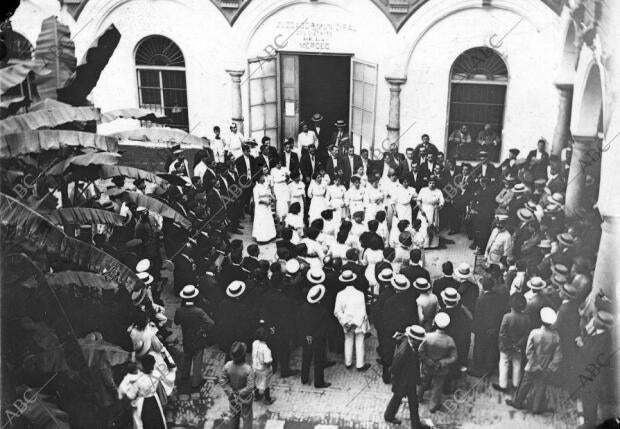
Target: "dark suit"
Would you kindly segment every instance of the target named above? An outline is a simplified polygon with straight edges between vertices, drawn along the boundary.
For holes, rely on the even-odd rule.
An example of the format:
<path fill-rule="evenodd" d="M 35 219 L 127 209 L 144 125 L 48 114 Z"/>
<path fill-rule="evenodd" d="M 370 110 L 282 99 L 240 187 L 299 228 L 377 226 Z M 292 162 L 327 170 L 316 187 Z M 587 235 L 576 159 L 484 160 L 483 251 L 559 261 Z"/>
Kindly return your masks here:
<path fill-rule="evenodd" d="M 292 175 L 295 172 L 299 172 L 300 168 L 300 164 L 299 159 L 296 153 L 292 152 L 290 154 L 290 158 L 289 163 L 287 166 L 286 159 L 286 153 L 282 152 L 279 157 L 283 166 L 288 167 L 289 170 Z"/>
<path fill-rule="evenodd" d="M 345 155 L 342 159 L 343 163 L 343 181 L 347 187 L 351 177 L 351 176 L 355 174 L 359 168 L 363 166 L 362 158 L 358 155 L 353 154 L 353 170 L 351 170 L 351 164 L 349 156 Z"/>
<path fill-rule="evenodd" d="M 275 164 L 277 157 L 277 153 L 275 158 L 270 155 L 272 154 L 268 154 L 266 158 L 262 153 L 255 158 L 257 167 L 258 170 L 262 169 L 267 164 L 270 170 Z"/>
<path fill-rule="evenodd" d="M 412 169 L 412 164 L 416 161 L 413 159 L 408 159 L 406 158 L 400 161 L 398 169 L 399 179 L 404 180 L 402 179 L 407 178 L 407 180 L 410 180 L 410 176 L 413 170 Z"/>
<path fill-rule="evenodd" d="M 425 162 L 420 165 L 420 173 L 427 181 L 430 176 L 434 174 L 433 172 L 435 167 L 438 164 L 434 161 L 430 166 L 428 162 Z"/>
<path fill-rule="evenodd" d="M 397 413 L 403 398 L 407 395 L 409 408 L 411 424 L 411 428 L 419 428 L 421 424 L 419 416 L 418 407 L 417 387 L 420 383 L 420 364 L 417 350 L 411 347 L 405 338 L 399 344 L 393 356 L 392 365 L 390 369 L 392 376 L 392 389 L 393 395 L 388 405 L 384 414 L 385 420 L 393 420 Z"/>
<path fill-rule="evenodd" d="M 315 162 L 314 169 L 312 166 L 310 153 L 302 155 L 300 166 L 302 177 L 307 186 L 308 182 L 307 179 L 312 179 L 313 174 L 319 170 L 320 164 L 319 160 L 315 153 L 314 160 L 315 158 Z"/>
<path fill-rule="evenodd" d="M 227 220 L 227 209 L 223 198 L 222 197 L 222 192 L 212 189 L 207 192 L 207 206 L 210 211 L 210 216 L 209 218 L 213 224 L 213 225 L 217 226 L 221 224 Z"/>
<path fill-rule="evenodd" d="M 309 379 L 310 364 L 314 360 L 314 386 L 320 386 L 325 383 L 324 376 L 324 368 L 326 352 L 326 341 L 329 319 L 329 315 L 326 306 L 322 303 L 311 304 L 306 301 L 301 307 L 300 313 L 301 319 L 301 330 L 303 347 L 302 350 L 302 366 L 301 375 L 302 383 L 307 383 Z M 307 336 L 312 338 L 310 344 L 306 341 Z"/>
<path fill-rule="evenodd" d="M 339 170 L 344 171 L 344 167 L 342 158 L 338 157 L 335 159 L 336 165 L 334 168 L 334 160 L 330 154 L 323 162 L 324 167 L 327 174 L 328 174 L 332 181 Z"/>
<path fill-rule="evenodd" d="M 451 276 L 449 277 L 444 275 L 444 276 L 436 280 L 433 284 L 432 291 L 438 298 L 441 303 L 441 292 L 450 287 L 455 288 L 453 289 L 458 289 L 459 285 L 459 282 Z"/>
<path fill-rule="evenodd" d="M 419 170 L 417 173 L 413 173 L 409 174 L 408 178 L 409 180 L 409 185 L 414 188 L 419 193 L 422 188 L 427 185 L 426 184 L 424 178 L 424 177 Z"/>
<path fill-rule="evenodd" d="M 310 130 L 314 131 L 318 139 L 318 145 L 317 149 L 321 148 L 321 149 L 325 148 L 329 145 L 330 139 L 330 134 L 329 130 L 327 126 L 323 125 L 320 126 L 320 131 L 319 133 L 313 123 L 313 126 L 310 126 L 309 129 Z M 302 156 L 303 158 L 303 154 L 302 152 Z"/>
<path fill-rule="evenodd" d="M 473 331 L 475 335 L 474 349 L 473 356 L 474 360 L 473 365 L 475 370 L 481 373 L 491 373 L 496 369 L 499 358 L 499 331 L 502 319 L 507 310 L 505 306 L 505 299 L 499 294 L 493 290 L 484 293 L 478 297 L 474 314 L 473 327 Z"/>
<path fill-rule="evenodd" d="M 547 179 L 547 168 L 549 164 L 549 155 L 546 151 L 542 151 L 540 160 L 536 160 L 537 150 L 531 150 L 526 159 L 528 164 L 530 167 L 530 171 L 534 180 L 541 179 Z"/>
<path fill-rule="evenodd" d="M 329 146 L 333 145 L 339 148 L 338 155 L 343 156 L 345 152 L 345 148 L 350 142 L 350 135 L 348 131 L 344 129 L 341 131 L 337 130 L 333 132 L 330 138 L 329 142 Z"/>
<path fill-rule="evenodd" d="M 382 161 L 378 161 L 376 165 L 375 164 L 374 173 L 380 175 L 378 176 L 382 176 L 386 164 Z M 393 169 L 397 174 L 398 170 L 398 163 L 391 161 L 390 161 L 388 165 L 389 165 L 388 169 L 389 168 Z"/>
<path fill-rule="evenodd" d="M 560 174 L 556 174 L 558 175 L 554 178 L 550 179 L 547 185 L 551 193 L 551 194 L 560 192 L 561 193 L 565 192 L 566 188 L 566 181 L 562 175 Z"/>
<path fill-rule="evenodd" d="M 422 267 L 423 266 L 410 264 L 401 267 L 400 274 L 403 274 L 410 282 L 413 288 L 413 284 L 417 278 L 424 278 L 430 282 L 430 276 L 429 271 Z"/>
<path fill-rule="evenodd" d="M 245 208 L 248 209 L 252 195 L 252 190 L 258 168 L 258 166 L 255 158 L 250 155 L 249 157 L 250 171 L 248 171 L 245 159 L 246 158 L 242 155 L 235 160 L 235 164 L 239 178 L 240 185 L 243 189 L 241 199 Z"/>

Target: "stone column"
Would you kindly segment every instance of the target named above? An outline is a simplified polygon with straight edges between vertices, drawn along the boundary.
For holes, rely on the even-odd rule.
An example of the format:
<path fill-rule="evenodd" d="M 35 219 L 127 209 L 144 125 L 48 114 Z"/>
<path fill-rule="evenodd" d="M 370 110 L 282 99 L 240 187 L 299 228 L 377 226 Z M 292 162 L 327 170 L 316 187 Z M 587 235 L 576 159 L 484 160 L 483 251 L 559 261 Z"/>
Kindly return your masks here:
<path fill-rule="evenodd" d="M 236 123 L 238 127 L 239 133 L 244 133 L 244 123 L 242 106 L 241 83 L 241 78 L 245 72 L 245 70 L 235 70 L 227 69 L 226 71 L 231 77 L 232 84 L 231 87 L 231 101 L 232 121 Z"/>
<path fill-rule="evenodd" d="M 584 194 L 586 186 L 586 175 L 591 174 L 598 166 L 601 156 L 600 148 L 597 148 L 595 144 L 596 140 L 596 136 L 573 136 L 574 140 L 572 155 L 567 184 L 565 203 L 565 212 L 568 217 L 573 217 L 576 209 L 581 206 L 584 199 Z"/>
<path fill-rule="evenodd" d="M 406 82 L 407 78 L 401 77 L 385 77 L 386 81 L 390 84 L 390 94 L 389 117 L 389 121 L 387 126 L 388 140 L 389 144 L 394 143 L 399 143 L 400 131 L 400 100 L 401 86 Z M 390 146 L 380 148 L 381 152 L 387 151 Z"/>
<path fill-rule="evenodd" d="M 558 114 L 553 137 L 551 152 L 554 155 L 560 156 L 562 149 L 567 146 L 567 143 L 570 138 L 570 126 L 572 105 L 573 85 L 571 84 L 556 84 L 559 93 Z"/>

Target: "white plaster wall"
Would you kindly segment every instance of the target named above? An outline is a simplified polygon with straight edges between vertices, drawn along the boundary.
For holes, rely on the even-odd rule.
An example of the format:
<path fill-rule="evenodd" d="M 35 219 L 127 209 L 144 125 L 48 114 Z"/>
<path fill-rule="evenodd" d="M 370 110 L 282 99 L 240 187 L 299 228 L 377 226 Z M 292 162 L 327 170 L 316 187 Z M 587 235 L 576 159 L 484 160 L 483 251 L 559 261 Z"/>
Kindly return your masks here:
<path fill-rule="evenodd" d="M 56 0 L 23 0 L 20 4 L 15 13 L 11 18 L 11 22 L 13 29 L 28 39 L 32 46 L 36 47 L 36 41 L 41 29 L 41 24 L 43 20 L 50 16 L 59 16 L 59 20 L 63 23 L 70 26 L 73 24 L 73 20 L 60 11 L 60 3 Z"/>
<path fill-rule="evenodd" d="M 503 158 L 510 148 L 531 149 L 541 135 L 551 141 L 557 113 L 557 93 L 553 83 L 555 65 L 553 53 L 556 49 L 557 34 L 553 26 L 538 28 L 527 19 L 523 19 L 510 34 L 505 34 L 523 17 L 509 10 L 473 8 L 459 11 L 442 18 L 437 22 L 420 38 L 413 51 L 409 65 L 406 70 L 408 80 L 401 95 L 401 130 L 415 122 L 408 136 L 404 140 L 404 144 L 417 144 L 422 133 L 427 132 L 439 148 L 444 148 L 447 140 L 448 102 L 450 70 L 455 59 L 467 49 L 479 46 L 489 46 L 489 38 L 494 34 L 505 37 L 496 50 L 508 66 L 509 80 L 505 105 L 502 152 Z"/>

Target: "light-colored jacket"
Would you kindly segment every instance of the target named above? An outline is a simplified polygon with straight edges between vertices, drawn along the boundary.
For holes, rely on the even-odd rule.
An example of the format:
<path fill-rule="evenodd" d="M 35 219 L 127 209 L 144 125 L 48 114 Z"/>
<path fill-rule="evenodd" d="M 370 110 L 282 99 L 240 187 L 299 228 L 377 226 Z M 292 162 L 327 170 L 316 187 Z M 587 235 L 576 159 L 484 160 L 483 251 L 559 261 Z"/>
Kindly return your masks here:
<path fill-rule="evenodd" d="M 485 254 L 489 263 L 499 264 L 500 260 L 503 256 L 507 257 L 512 255 L 512 250 L 513 246 L 511 234 L 506 230 L 500 232 L 498 228 L 494 228 L 488 242 Z"/>
<path fill-rule="evenodd" d="M 526 356 L 528 360 L 524 371 L 532 372 L 544 370 L 557 371 L 562 357 L 562 353 L 560 345 L 560 336 L 555 330 L 544 327 L 540 327 L 531 331 L 528 338 L 526 350 Z"/>
<path fill-rule="evenodd" d="M 355 325 L 355 333 L 366 333 L 369 327 L 364 294 L 353 286 L 349 285 L 337 294 L 335 304 L 334 315 L 347 333 L 346 324 Z"/>

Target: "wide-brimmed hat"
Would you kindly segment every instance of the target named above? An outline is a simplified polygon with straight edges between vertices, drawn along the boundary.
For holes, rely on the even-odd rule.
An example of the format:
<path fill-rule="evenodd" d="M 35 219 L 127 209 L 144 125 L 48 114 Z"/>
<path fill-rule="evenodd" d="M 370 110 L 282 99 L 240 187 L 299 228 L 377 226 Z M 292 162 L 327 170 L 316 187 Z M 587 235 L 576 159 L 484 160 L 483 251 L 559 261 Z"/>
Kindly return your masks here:
<path fill-rule="evenodd" d="M 444 329 L 449 325 L 450 321 L 450 317 L 447 313 L 443 312 L 440 312 L 435 315 L 434 322 L 436 326 L 440 329 Z"/>
<path fill-rule="evenodd" d="M 392 287 L 397 290 L 405 290 L 409 289 L 410 285 L 410 281 L 402 274 L 397 274 L 392 277 L 391 282 Z"/>
<path fill-rule="evenodd" d="M 146 207 L 142 206 L 138 206 L 135 211 L 139 214 L 144 213 L 145 213 L 149 210 Z"/>
<path fill-rule="evenodd" d="M 516 182 L 518 180 L 514 175 L 510 174 L 506 175 L 503 180 L 510 183 L 512 182 Z"/>
<path fill-rule="evenodd" d="M 180 297 L 184 299 L 191 299 L 196 297 L 199 293 L 198 289 L 193 285 L 189 284 L 189 285 L 184 286 L 181 292 L 180 293 Z"/>
<path fill-rule="evenodd" d="M 525 203 L 525 208 L 533 212 L 536 211 L 536 210 L 538 206 L 534 201 L 530 200 Z"/>
<path fill-rule="evenodd" d="M 141 259 L 137 264 L 135 269 L 137 273 L 148 271 L 150 269 L 151 263 L 149 259 Z"/>
<path fill-rule="evenodd" d="M 561 293 L 567 297 L 568 299 L 572 299 L 573 300 L 577 298 L 579 294 L 577 288 L 569 283 L 565 282 L 559 286 L 560 288 Z"/>
<path fill-rule="evenodd" d="M 322 121 L 324 119 L 322 115 L 319 113 L 314 113 L 311 118 L 312 121 L 317 122 Z"/>
<path fill-rule="evenodd" d="M 557 238 L 560 243 L 565 246 L 571 246 L 573 245 L 575 240 L 573 236 L 571 234 L 567 233 L 561 233 L 557 235 Z"/>
<path fill-rule="evenodd" d="M 313 268 L 308 271 L 306 275 L 307 279 L 310 283 L 317 284 L 318 284 L 322 283 L 325 279 L 325 275 L 324 271 L 319 268 Z"/>
<path fill-rule="evenodd" d="M 345 121 L 343 120 L 338 120 L 333 124 L 337 127 L 345 127 L 346 125 Z"/>
<path fill-rule="evenodd" d="M 509 218 L 510 217 L 506 214 L 502 213 L 497 213 L 495 216 L 495 220 L 499 223 L 505 223 Z"/>
<path fill-rule="evenodd" d="M 426 332 L 424 328 L 418 325 L 412 325 L 405 328 L 405 335 L 410 338 L 413 339 L 421 341 L 425 339 Z"/>
<path fill-rule="evenodd" d="M 232 345 L 230 351 L 230 355 L 232 359 L 237 360 L 238 360 L 245 357 L 247 351 L 247 347 L 245 343 L 240 341 L 235 341 Z"/>
<path fill-rule="evenodd" d="M 532 211 L 526 208 L 519 208 L 517 212 L 517 216 L 521 221 L 525 222 L 529 222 L 533 220 L 534 219 L 534 215 Z"/>
<path fill-rule="evenodd" d="M 294 274 L 298 272 L 300 268 L 300 264 L 298 260 L 296 259 L 291 259 L 286 262 L 285 267 L 286 272 L 290 274 Z"/>
<path fill-rule="evenodd" d="M 472 271 L 470 266 L 466 263 L 461 263 L 457 268 L 454 274 L 457 279 L 463 280 L 468 278 L 472 275 Z"/>
<path fill-rule="evenodd" d="M 451 287 L 448 287 L 441 292 L 441 297 L 443 302 L 447 308 L 451 308 L 456 306 L 460 300 L 460 295 L 457 290 Z"/>
<path fill-rule="evenodd" d="M 530 279 L 527 283 L 527 285 L 530 289 L 535 290 L 541 290 L 546 287 L 546 283 L 541 277 L 535 276 Z"/>
<path fill-rule="evenodd" d="M 307 301 L 311 304 L 317 303 L 318 302 L 322 299 L 325 294 L 326 290 L 325 286 L 319 284 L 312 287 L 311 287 L 307 294 Z"/>
<path fill-rule="evenodd" d="M 378 275 L 378 280 L 384 282 L 388 282 L 392 280 L 393 276 L 393 270 L 389 268 L 385 268 L 381 270 L 381 271 Z"/>
<path fill-rule="evenodd" d="M 566 277 L 568 276 L 570 271 L 569 268 L 562 264 L 555 264 L 551 266 L 551 269 L 552 273 L 561 275 Z"/>
<path fill-rule="evenodd" d="M 154 280 L 153 276 L 146 272 L 140 272 L 136 274 L 137 276 L 144 284 L 146 286 L 150 285 Z"/>
<path fill-rule="evenodd" d="M 563 285 L 567 284 L 568 280 L 569 279 L 565 276 L 556 273 L 551 276 L 550 280 L 553 285 L 558 288 L 562 288 Z"/>
<path fill-rule="evenodd" d="M 549 203 L 543 209 L 545 213 L 556 213 L 561 211 L 561 206 L 553 203 Z"/>
<path fill-rule="evenodd" d="M 235 280 L 230 283 L 227 288 L 226 291 L 227 296 L 234 298 L 238 297 L 242 295 L 246 289 L 246 286 L 244 282 L 239 280 Z"/>
<path fill-rule="evenodd" d="M 600 310 L 596 312 L 595 317 L 595 322 L 596 322 L 601 326 L 603 326 L 609 328 L 613 326 L 615 320 L 614 317 L 613 313 L 604 310 Z"/>
<path fill-rule="evenodd" d="M 430 289 L 431 285 L 430 284 L 426 278 L 420 277 L 415 280 L 414 285 L 415 288 L 421 291 L 425 291 Z"/>
<path fill-rule="evenodd" d="M 552 203 L 560 206 L 564 204 L 564 198 L 563 194 L 557 192 L 553 194 L 552 194 L 549 200 Z"/>
<path fill-rule="evenodd" d="M 527 191 L 527 187 L 522 183 L 518 183 L 514 185 L 513 190 L 516 193 L 523 193 Z"/>
<path fill-rule="evenodd" d="M 349 270 L 346 270 L 339 276 L 338 280 L 344 283 L 350 283 L 354 282 L 357 278 L 357 276 L 353 271 Z"/>
<path fill-rule="evenodd" d="M 548 324 L 549 325 L 553 325 L 557 319 L 557 315 L 556 313 L 552 308 L 548 307 L 543 307 L 540 311 L 540 316 L 542 323 Z"/>
<path fill-rule="evenodd" d="M 481 150 L 478 155 L 479 158 L 488 158 L 488 151 L 484 150 Z"/>

